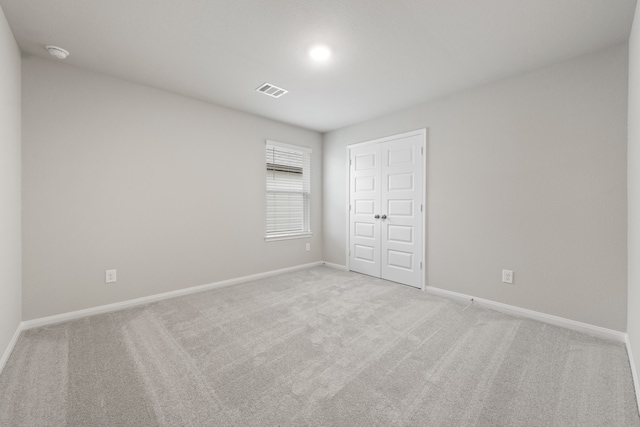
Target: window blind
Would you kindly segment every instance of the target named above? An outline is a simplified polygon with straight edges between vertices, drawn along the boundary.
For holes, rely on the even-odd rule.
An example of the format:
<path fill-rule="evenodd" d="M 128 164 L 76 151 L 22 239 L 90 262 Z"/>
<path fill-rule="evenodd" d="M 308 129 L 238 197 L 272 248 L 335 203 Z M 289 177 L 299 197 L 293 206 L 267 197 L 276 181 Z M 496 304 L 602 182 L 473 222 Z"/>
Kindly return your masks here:
<path fill-rule="evenodd" d="M 272 239 L 295 237 L 310 234 L 310 172 L 311 150 L 306 148 L 267 140 L 266 151 L 266 179 L 267 201 L 266 224 L 266 239 Z"/>

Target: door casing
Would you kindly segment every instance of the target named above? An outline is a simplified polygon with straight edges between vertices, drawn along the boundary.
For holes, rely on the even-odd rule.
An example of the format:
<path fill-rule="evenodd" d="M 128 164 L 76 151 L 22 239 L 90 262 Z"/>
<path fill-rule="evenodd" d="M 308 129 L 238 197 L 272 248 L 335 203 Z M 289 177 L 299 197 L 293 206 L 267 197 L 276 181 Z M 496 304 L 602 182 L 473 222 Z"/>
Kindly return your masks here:
<path fill-rule="evenodd" d="M 346 195 L 346 264 L 347 270 L 351 271 L 350 260 L 350 219 L 350 211 L 349 207 L 351 198 L 351 173 L 350 166 L 351 150 L 354 148 L 383 143 L 398 139 L 414 136 L 420 136 L 423 148 L 422 165 L 422 214 L 422 256 L 420 260 L 422 267 L 421 290 L 426 290 L 427 265 L 426 261 L 427 247 L 427 177 L 428 173 L 427 164 L 427 141 L 428 129 L 424 128 L 416 130 L 358 143 L 351 144 L 346 147 L 346 184 L 347 188 Z"/>

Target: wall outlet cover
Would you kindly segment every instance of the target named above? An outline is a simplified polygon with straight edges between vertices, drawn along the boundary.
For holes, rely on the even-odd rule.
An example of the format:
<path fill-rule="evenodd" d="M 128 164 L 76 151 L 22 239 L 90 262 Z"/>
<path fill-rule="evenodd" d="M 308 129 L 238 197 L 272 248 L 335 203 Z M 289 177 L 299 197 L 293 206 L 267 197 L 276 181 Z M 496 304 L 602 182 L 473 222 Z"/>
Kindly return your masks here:
<path fill-rule="evenodd" d="M 512 284 L 513 282 L 513 275 L 514 275 L 513 271 L 509 270 L 503 270 L 502 273 L 502 282 Z"/>
<path fill-rule="evenodd" d="M 105 283 L 112 283 L 116 282 L 117 278 L 115 269 L 111 270 L 106 270 L 105 273 Z"/>

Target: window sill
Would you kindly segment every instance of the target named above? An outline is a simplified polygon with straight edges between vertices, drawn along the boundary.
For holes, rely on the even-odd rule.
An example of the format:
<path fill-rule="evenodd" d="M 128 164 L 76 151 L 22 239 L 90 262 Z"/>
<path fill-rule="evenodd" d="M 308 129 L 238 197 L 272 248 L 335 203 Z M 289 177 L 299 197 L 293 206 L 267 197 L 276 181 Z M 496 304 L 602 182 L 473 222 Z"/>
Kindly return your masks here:
<path fill-rule="evenodd" d="M 305 233 L 301 233 L 288 235 L 276 236 L 267 236 L 265 237 L 265 241 L 269 242 L 270 241 L 275 241 L 288 240 L 306 238 L 313 236 L 313 232 L 309 232 Z"/>

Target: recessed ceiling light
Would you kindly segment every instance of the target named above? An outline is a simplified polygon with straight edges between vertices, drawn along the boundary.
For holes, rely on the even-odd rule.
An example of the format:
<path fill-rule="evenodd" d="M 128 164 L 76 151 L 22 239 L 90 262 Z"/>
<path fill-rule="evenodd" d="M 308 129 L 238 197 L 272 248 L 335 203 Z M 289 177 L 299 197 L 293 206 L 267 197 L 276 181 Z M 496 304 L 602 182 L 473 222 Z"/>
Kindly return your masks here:
<path fill-rule="evenodd" d="M 46 45 L 48 46 L 45 46 L 50 55 L 51 55 L 56 58 L 61 60 L 66 59 L 69 54 L 70 53 L 66 50 L 57 46 L 50 45 Z"/>
<path fill-rule="evenodd" d="M 326 61 L 331 55 L 331 49 L 326 45 L 318 44 L 311 47 L 308 52 L 310 57 L 314 60 L 320 62 Z"/>

